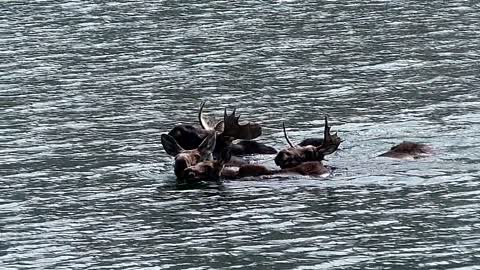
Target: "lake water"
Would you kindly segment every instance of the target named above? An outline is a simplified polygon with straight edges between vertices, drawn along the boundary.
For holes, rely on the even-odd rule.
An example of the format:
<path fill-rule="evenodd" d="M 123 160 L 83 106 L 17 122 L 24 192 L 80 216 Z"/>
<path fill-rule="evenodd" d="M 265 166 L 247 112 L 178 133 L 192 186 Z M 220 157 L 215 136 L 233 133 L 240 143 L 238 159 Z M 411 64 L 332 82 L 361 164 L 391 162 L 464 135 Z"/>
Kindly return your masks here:
<path fill-rule="evenodd" d="M 474 1 L 252 1 L 211 1 L 203 4 L 195 1 L 74 1 L 0 2 L 0 111 L 0 269 L 432 269 L 480 269 L 480 5 Z M 292 140 L 323 136 L 323 114 L 329 114 L 333 128 L 345 140 L 340 151 L 329 157 L 327 163 L 338 168 L 330 178 L 292 177 L 272 180 L 232 181 L 204 188 L 184 189 L 176 187 L 171 158 L 164 153 L 159 136 L 178 123 L 196 123 L 196 114 L 201 101 L 208 100 L 206 112 L 220 118 L 224 107 L 236 107 L 243 119 L 259 122 L 265 128 L 260 140 L 279 149 L 286 147 L 280 124 L 285 121 Z M 417 161 L 399 161 L 375 157 L 404 139 L 429 144 L 435 149 L 435 156 Z M 273 156 L 261 156 L 256 161 L 273 166 Z"/>

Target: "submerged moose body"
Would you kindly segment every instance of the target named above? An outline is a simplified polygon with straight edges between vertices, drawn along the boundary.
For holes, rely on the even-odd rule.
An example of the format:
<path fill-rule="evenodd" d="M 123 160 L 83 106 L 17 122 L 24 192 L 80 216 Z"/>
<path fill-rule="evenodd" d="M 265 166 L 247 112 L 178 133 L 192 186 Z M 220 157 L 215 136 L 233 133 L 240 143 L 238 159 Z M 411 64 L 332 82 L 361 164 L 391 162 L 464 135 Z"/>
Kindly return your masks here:
<path fill-rule="evenodd" d="M 209 120 L 204 116 L 203 111 L 206 102 L 202 102 L 198 114 L 198 119 L 200 126 L 186 125 L 184 124 L 175 126 L 168 134 L 174 138 L 180 146 L 186 149 L 195 149 L 202 141 L 205 137 L 212 133 L 217 133 L 216 146 L 213 152 L 214 156 L 218 157 L 223 149 L 227 148 L 231 148 L 232 155 L 238 156 L 254 154 L 273 154 L 277 153 L 276 149 L 253 140 L 262 134 L 261 126 L 256 123 L 249 122 L 245 124 L 239 124 L 239 116 L 236 116 L 235 108 L 232 113 L 228 115 L 225 108 L 223 120 L 217 122 Z"/>
<path fill-rule="evenodd" d="M 305 162 L 293 167 L 281 169 L 271 169 L 263 165 L 253 164 L 247 164 L 236 167 L 227 167 L 224 165 L 228 162 L 228 158 L 220 158 L 222 159 L 214 160 L 204 161 L 185 169 L 184 176 L 181 180 L 185 181 L 187 183 L 196 183 L 201 181 L 212 182 L 217 182 L 222 179 L 237 180 L 249 177 L 257 177 L 281 175 L 292 175 L 315 176 L 320 176 L 324 177 L 329 175 L 331 171 L 330 169 L 324 166 L 322 162 L 314 161 Z"/>
<path fill-rule="evenodd" d="M 231 114 L 227 114 L 227 110 L 225 108 L 223 120 L 211 125 L 203 116 L 202 112 L 205 102 L 203 102 L 199 111 L 199 120 L 202 128 L 185 125 L 180 125 L 175 127 L 167 134 L 162 134 L 161 139 L 165 151 L 175 159 L 174 166 L 174 172 L 178 179 L 186 180 L 192 182 L 208 179 L 215 180 L 219 178 L 226 163 L 231 162 L 240 166 L 246 162 L 238 158 L 232 159 L 232 154 L 251 154 L 259 152 L 264 153 L 276 153 L 275 149 L 250 140 L 261 135 L 261 128 L 258 124 L 249 122 L 245 124 L 240 124 L 235 108 Z M 233 140 L 241 139 L 240 142 L 233 144 Z"/>
<path fill-rule="evenodd" d="M 326 176 L 330 174 L 331 168 L 323 164 L 325 156 L 332 154 L 337 150 L 342 142 L 341 138 L 336 133 L 332 134 L 327 115 L 325 119 L 323 138 L 312 138 L 303 140 L 300 144 L 295 144 L 289 139 L 284 123 L 283 128 L 284 135 L 289 147 L 278 152 L 275 149 L 252 140 L 260 136 L 262 132 L 260 125 L 253 123 L 240 124 L 235 108 L 229 115 L 225 108 L 223 120 L 213 124 L 205 119 L 202 112 L 206 102 L 202 102 L 198 115 L 200 127 L 185 125 L 176 126 L 167 134 L 162 134 L 161 139 L 163 147 L 168 154 L 174 157 L 174 171 L 176 178 L 184 183 L 195 183 L 207 181 L 219 181 L 223 179 L 239 179 L 251 177 L 266 177 L 278 175 L 289 175 Z M 405 141 L 378 156 L 399 159 L 414 159 L 429 156 L 433 153 L 432 148 L 428 145 Z M 278 168 L 271 168 L 258 164 L 251 164 L 237 156 L 246 155 L 247 154 L 276 154 L 274 161 Z"/>
<path fill-rule="evenodd" d="M 407 141 L 401 143 L 390 148 L 391 149 L 384 153 L 379 155 L 381 157 L 386 157 L 398 159 L 411 160 L 431 156 L 433 153 L 433 149 L 431 146 L 424 144 Z"/>
<path fill-rule="evenodd" d="M 289 168 L 294 167 L 303 163 L 311 161 L 321 162 L 325 156 L 333 153 L 337 150 L 339 146 L 342 141 L 337 135 L 336 133 L 332 135 L 330 132 L 331 128 L 328 123 L 328 118 L 326 115 L 325 118 L 324 137 L 320 146 L 308 145 L 304 146 L 298 145 L 294 145 L 289 138 L 286 132 L 285 125 L 283 125 L 283 129 L 285 138 L 290 147 L 286 149 L 280 151 L 275 158 L 275 162 L 279 167 L 284 168 Z"/>
<path fill-rule="evenodd" d="M 162 134 L 162 143 L 167 153 L 175 157 L 174 168 L 175 174 L 179 180 L 183 180 L 187 183 L 193 183 L 201 181 L 218 181 L 223 178 L 228 179 L 240 179 L 246 177 L 290 174 L 323 176 L 329 174 L 330 170 L 322 164 L 324 156 L 334 153 L 341 142 L 340 138 L 335 134 L 330 134 L 330 127 L 326 116 L 325 121 L 324 136 L 320 145 L 314 146 L 309 144 L 305 146 L 293 146 L 287 135 L 284 126 L 285 137 L 291 147 L 280 151 L 275 158 L 275 163 L 280 166 L 280 169 L 272 169 L 262 165 L 254 164 L 237 164 L 236 166 L 228 165 L 232 158 L 232 153 L 238 150 L 234 147 L 222 147 L 219 154 L 213 160 L 212 157 L 214 152 L 219 141 L 218 136 L 232 135 L 240 133 L 238 126 L 238 118 L 235 114 L 235 109 L 232 114 L 228 115 L 225 111 L 223 123 L 215 125 L 218 127 L 222 125 L 222 129 L 216 128 L 215 132 L 211 132 L 205 137 L 197 148 L 189 150 L 185 150 L 171 134 Z M 246 148 L 251 148 L 252 141 L 245 141 L 238 143 Z M 229 132 L 230 129 L 237 130 L 237 132 Z M 252 128 L 251 124 L 248 128 Z"/>
<path fill-rule="evenodd" d="M 239 179 L 247 177 L 271 176 L 276 175 L 292 175 L 315 176 L 326 176 L 330 174 L 331 170 L 324 166 L 323 162 L 313 161 L 308 161 L 292 167 L 280 169 L 270 169 L 265 166 L 261 165 L 251 164 L 241 166 L 235 174 L 229 173 L 225 173 L 224 177 L 228 179 Z"/>

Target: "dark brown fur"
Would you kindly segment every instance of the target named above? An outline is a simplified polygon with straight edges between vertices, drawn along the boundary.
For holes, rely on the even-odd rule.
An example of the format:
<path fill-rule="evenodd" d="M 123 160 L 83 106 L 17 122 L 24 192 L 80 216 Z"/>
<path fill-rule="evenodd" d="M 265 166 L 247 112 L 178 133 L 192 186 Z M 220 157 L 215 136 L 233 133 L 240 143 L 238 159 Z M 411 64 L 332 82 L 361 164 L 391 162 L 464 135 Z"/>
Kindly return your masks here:
<path fill-rule="evenodd" d="M 184 170 L 183 175 L 183 179 L 187 181 L 187 183 L 193 183 L 201 181 L 219 181 L 223 170 L 226 163 L 230 161 L 231 155 L 229 150 L 224 150 L 218 160 L 210 160 L 201 162 L 189 167 Z"/>
<path fill-rule="evenodd" d="M 308 161 L 310 162 L 305 162 L 293 167 L 280 170 L 280 173 L 293 174 L 307 175 L 316 176 L 327 174 L 329 173 L 329 170 L 321 163 L 323 162 L 315 161 Z"/>
<path fill-rule="evenodd" d="M 424 144 L 417 143 L 413 142 L 405 141 L 393 147 L 390 150 L 378 156 L 399 159 L 405 159 L 409 160 L 424 157 L 430 156 L 433 152 L 431 146 Z"/>
<path fill-rule="evenodd" d="M 215 141 L 216 137 L 214 133 L 205 138 L 202 142 L 196 149 L 190 150 L 186 150 L 179 146 L 174 138 L 167 134 L 162 134 L 161 138 L 162 144 L 164 148 L 167 153 L 175 158 L 174 165 L 174 172 L 176 176 L 180 179 L 184 177 L 184 172 L 186 168 L 193 166 L 202 161 L 208 160 L 212 158 L 212 152 L 215 146 Z"/>
<path fill-rule="evenodd" d="M 325 119 L 324 136 L 323 143 L 319 146 L 308 145 L 304 146 L 295 146 L 290 141 L 286 133 L 285 126 L 284 129 L 284 134 L 287 141 L 291 147 L 280 151 L 275 158 L 275 163 L 283 169 L 297 166 L 305 162 L 315 161 L 316 162 L 321 162 L 325 156 L 331 154 L 337 150 L 342 140 L 335 134 L 330 134 L 330 128 L 328 124 L 328 120 L 326 116 Z"/>
<path fill-rule="evenodd" d="M 188 183 L 192 183 L 200 181 L 219 181 L 221 173 L 223 169 L 224 164 L 215 159 L 210 161 L 204 161 L 196 164 L 196 165 L 186 168 L 183 174 L 183 179 L 187 181 Z"/>
<path fill-rule="evenodd" d="M 288 174 L 295 175 L 314 176 L 318 176 L 328 174 L 330 171 L 320 162 L 313 161 L 309 162 L 305 162 L 293 167 L 277 170 L 279 169 L 270 169 L 262 165 L 254 164 L 243 165 L 235 172 L 226 169 L 222 172 L 222 176 L 228 179 L 241 179 L 247 177 L 255 177 L 277 175 L 283 175 Z"/>
<path fill-rule="evenodd" d="M 168 134 L 173 137 L 182 148 L 189 150 L 197 148 L 204 138 L 210 134 L 217 133 L 216 146 L 213 152 L 214 156 L 218 157 L 225 148 L 230 147 L 233 155 L 239 156 L 253 154 L 273 154 L 278 152 L 271 147 L 265 145 L 251 140 L 261 135 L 261 127 L 255 123 L 248 123 L 243 125 L 239 124 L 239 116 L 235 116 L 235 109 L 229 116 L 225 111 L 223 120 L 214 124 L 204 118 L 202 111 L 206 102 L 202 102 L 199 112 L 199 118 L 200 126 L 184 125 L 175 126 Z M 231 142 L 236 139 L 244 139 L 236 143 Z"/>

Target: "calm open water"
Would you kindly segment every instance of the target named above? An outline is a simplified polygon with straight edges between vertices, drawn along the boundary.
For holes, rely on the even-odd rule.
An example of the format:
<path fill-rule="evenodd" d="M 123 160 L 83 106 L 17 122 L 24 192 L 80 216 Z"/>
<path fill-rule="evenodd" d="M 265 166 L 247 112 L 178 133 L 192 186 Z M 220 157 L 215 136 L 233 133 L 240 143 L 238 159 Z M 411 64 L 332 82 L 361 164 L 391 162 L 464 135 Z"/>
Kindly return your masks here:
<path fill-rule="evenodd" d="M 0 269 L 420 269 L 480 269 L 480 5 L 474 1 L 397 1 L 212 1 L 202 4 L 195 1 L 74 1 L 0 2 L 0 154 Z M 207 112 L 220 118 L 223 108 L 236 106 L 244 119 L 260 122 L 265 127 L 262 141 L 281 149 L 285 146 L 280 123 L 285 120 L 293 140 L 322 135 L 324 114 L 329 113 L 333 127 L 345 141 L 341 150 L 328 158 L 328 164 L 338 167 L 333 176 L 326 179 L 295 177 L 274 180 L 234 181 L 206 188 L 180 189 L 175 185 L 171 159 L 160 145 L 160 135 L 179 123 L 195 123 L 200 100 L 208 100 Z M 418 161 L 395 161 L 375 156 L 406 139 L 430 144 L 436 149 L 436 156 Z M 273 166 L 272 156 L 262 156 L 257 160 Z"/>

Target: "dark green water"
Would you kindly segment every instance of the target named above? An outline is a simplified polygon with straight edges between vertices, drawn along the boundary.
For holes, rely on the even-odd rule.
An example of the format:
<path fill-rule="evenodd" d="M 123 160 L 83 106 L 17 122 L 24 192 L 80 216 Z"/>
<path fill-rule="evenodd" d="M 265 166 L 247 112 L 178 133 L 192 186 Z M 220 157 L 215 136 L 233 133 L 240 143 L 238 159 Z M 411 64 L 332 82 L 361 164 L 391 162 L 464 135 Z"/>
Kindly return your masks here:
<path fill-rule="evenodd" d="M 427 269 L 480 269 L 480 111 L 480 6 L 473 1 L 352 1 L 345 3 L 334 1 L 213 1 L 202 4 L 193 1 L 111 2 L 105 3 L 93 1 L 0 2 L 0 269 Z M 280 126 L 285 121 L 295 141 L 322 134 L 323 114 L 329 113 L 334 130 L 345 140 L 340 151 L 328 158 L 328 164 L 338 167 L 334 175 L 326 179 L 293 177 L 274 180 L 230 182 L 208 188 L 184 190 L 176 188 L 171 161 L 160 146 L 160 135 L 179 123 L 194 123 L 200 102 L 208 99 L 207 112 L 220 118 L 224 107 L 237 107 L 243 118 L 261 123 L 265 128 L 261 140 L 280 149 L 286 146 Z M 395 161 L 375 157 L 403 139 L 431 144 L 437 152 L 433 157 L 417 161 Z M 257 157 L 258 161 L 273 166 L 272 156 Z"/>

